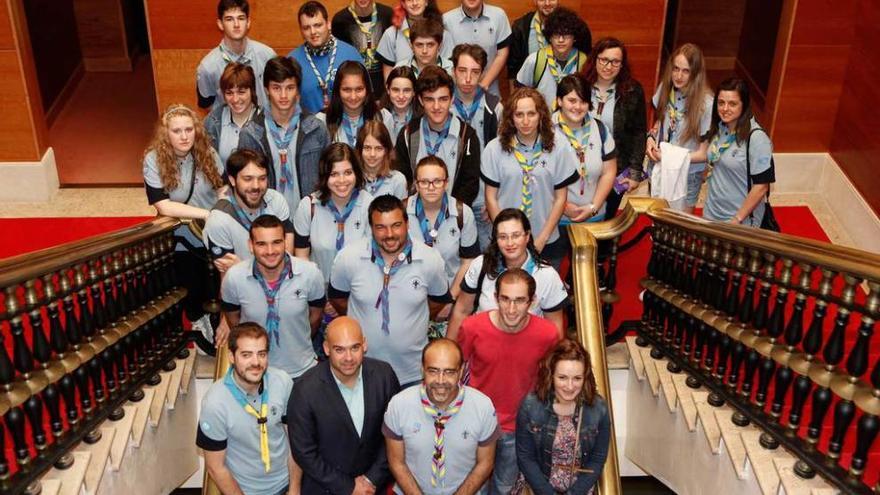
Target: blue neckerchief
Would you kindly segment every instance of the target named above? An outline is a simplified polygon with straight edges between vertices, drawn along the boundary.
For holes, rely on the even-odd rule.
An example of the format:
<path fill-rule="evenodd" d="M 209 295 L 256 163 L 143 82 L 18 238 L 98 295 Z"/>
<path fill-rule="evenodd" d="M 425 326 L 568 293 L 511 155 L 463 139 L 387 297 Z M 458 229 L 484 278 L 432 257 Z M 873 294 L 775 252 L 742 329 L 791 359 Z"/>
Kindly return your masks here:
<path fill-rule="evenodd" d="M 712 137 L 708 150 L 708 162 L 713 165 L 719 161 L 722 155 L 735 141 L 737 136 L 735 132 L 730 132 L 726 125 L 719 125 L 719 131 Z"/>
<path fill-rule="evenodd" d="M 432 144 L 430 137 L 433 131 L 430 128 L 427 117 L 422 117 L 422 139 L 425 145 L 427 154 L 429 156 L 436 155 L 445 139 L 447 138 L 450 130 L 452 120 L 454 117 L 450 114 L 447 119 L 442 130 L 437 132 L 438 136 L 436 143 Z"/>
<path fill-rule="evenodd" d="M 453 102 L 455 108 L 462 119 L 467 123 L 472 125 L 471 123 L 481 104 L 484 92 L 482 88 L 478 86 L 474 96 L 474 98 L 469 107 L 466 107 L 457 91 Z"/>
<path fill-rule="evenodd" d="M 334 215 L 334 220 L 337 226 L 336 247 L 337 251 L 342 249 L 344 242 L 344 230 L 346 221 L 350 216 L 356 203 L 360 189 L 355 189 L 343 211 L 340 213 L 332 199 L 326 201 L 325 204 L 330 211 Z"/>
<path fill-rule="evenodd" d="M 527 258 L 522 267 L 521 268 L 528 273 L 533 276 L 538 267 L 538 266 L 531 254 L 527 252 Z M 498 269 L 499 276 L 508 269 L 503 261 L 499 263 L 499 271 Z"/>
<path fill-rule="evenodd" d="M 375 197 L 377 192 L 383 185 L 387 177 L 385 176 L 381 176 L 372 181 L 366 181 L 366 186 L 370 194 Z"/>
<path fill-rule="evenodd" d="M 412 118 L 412 104 L 410 104 L 405 117 L 402 121 L 398 119 L 397 113 L 393 108 L 389 110 L 392 116 L 393 126 L 394 127 L 393 131 L 392 138 L 396 137 L 403 128 Z"/>
<path fill-rule="evenodd" d="M 384 279 L 382 288 L 376 302 L 375 307 L 378 310 L 381 306 L 382 322 L 382 330 L 389 335 L 390 314 L 389 285 L 390 279 L 407 261 L 411 261 L 412 255 L 412 243 L 408 236 L 404 248 L 390 266 L 386 265 L 380 249 L 374 238 L 371 242 L 372 260 L 382 271 Z"/>
<path fill-rule="evenodd" d="M 440 226 L 449 216 L 448 204 L 449 202 L 447 193 L 444 192 L 440 209 L 432 229 L 430 225 L 430 222 L 425 213 L 421 197 L 417 196 L 415 202 L 415 213 L 418 220 L 425 244 L 433 247 L 439 233 Z"/>
<path fill-rule="evenodd" d="M 238 204 L 237 193 L 233 192 L 230 202 L 232 205 L 239 223 L 248 231 L 250 231 L 251 225 L 251 221 L 248 215 L 240 205 Z M 265 211 L 265 202 L 262 198 L 260 201 L 260 208 L 257 217 L 263 215 Z"/>
<path fill-rule="evenodd" d="M 281 129 L 271 116 L 271 109 L 267 109 L 265 113 L 266 116 L 265 121 L 269 135 L 275 144 L 279 154 L 281 175 L 279 187 L 280 192 L 284 193 L 288 187 L 291 187 L 294 182 L 293 169 L 290 165 L 290 160 L 287 159 L 287 154 L 294 135 L 299 125 L 301 114 L 301 106 L 297 103 L 286 130 L 282 136 Z"/>
<path fill-rule="evenodd" d="M 278 309 L 278 300 L 277 296 L 284 281 L 292 273 L 292 264 L 288 255 L 284 253 L 283 268 L 276 285 L 273 287 L 266 281 L 263 275 L 258 269 L 256 260 L 254 261 L 252 273 L 259 283 L 264 293 L 267 305 L 267 315 L 265 325 L 267 333 L 271 341 L 277 346 L 280 339 L 280 315 Z"/>
<path fill-rule="evenodd" d="M 361 113 L 356 120 L 352 120 L 347 114 L 343 114 L 341 126 L 344 132 L 346 143 L 353 147 L 355 147 L 357 140 L 357 133 L 364 123 L 363 113 Z"/>

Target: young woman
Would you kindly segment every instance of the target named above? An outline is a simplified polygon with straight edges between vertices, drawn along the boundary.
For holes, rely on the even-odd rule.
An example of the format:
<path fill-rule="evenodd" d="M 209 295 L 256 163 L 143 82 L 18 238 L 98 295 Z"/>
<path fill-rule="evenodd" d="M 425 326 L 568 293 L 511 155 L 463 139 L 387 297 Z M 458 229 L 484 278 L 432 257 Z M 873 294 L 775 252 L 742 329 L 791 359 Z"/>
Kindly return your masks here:
<path fill-rule="evenodd" d="M 486 207 L 492 220 L 505 208 L 519 208 L 525 213 L 531 223 L 540 228 L 534 237 L 534 245 L 542 256 L 557 267 L 566 250 L 559 238 L 558 223 L 565 209 L 567 197 L 567 187 L 579 179 L 576 154 L 553 123 L 547 106 L 542 95 L 532 88 L 518 88 L 510 96 L 504 106 L 498 137 L 487 144 L 481 156 L 481 175 L 485 184 Z"/>
<path fill-rule="evenodd" d="M 617 164 L 618 174 L 628 171 L 628 177 L 620 180 L 620 193 L 617 187 L 612 188 L 606 200 L 605 219 L 612 219 L 617 211 L 624 191 L 636 188 L 644 177 L 643 164 L 646 144 L 645 139 L 647 121 L 644 91 L 640 83 L 632 77 L 625 45 L 617 38 L 601 38 L 594 47 L 585 74 L 586 80 L 591 90 L 591 115 L 605 124 L 606 128 L 611 130 L 617 152 Z"/>
<path fill-rule="evenodd" d="M 523 400 L 518 411 L 516 430 L 517 460 L 523 479 L 519 483 L 527 483 L 534 494 L 548 493 L 585 494 L 591 493 L 603 469 L 608 454 L 610 438 L 610 422 L 607 404 L 597 392 L 590 356 L 580 343 L 564 338 L 546 355 L 539 367 L 536 389 Z M 515 488 L 513 493 L 522 493 Z"/>
<path fill-rule="evenodd" d="M 391 136 L 394 143 L 400 131 L 416 115 L 420 113 L 419 104 L 415 96 L 415 87 L 416 77 L 413 68 L 406 66 L 395 67 L 389 74 L 386 83 L 386 91 L 381 104 L 382 108 L 381 112 L 383 121 Z"/>
<path fill-rule="evenodd" d="M 708 191 L 703 216 L 709 219 L 760 227 L 766 210 L 766 197 L 771 183 L 775 182 L 775 171 L 772 155 L 772 144 L 768 135 L 760 126 L 752 114 L 748 86 L 742 79 L 730 78 L 720 83 L 714 103 L 712 124 L 709 135 L 708 160 L 712 168 L 708 181 Z"/>
<path fill-rule="evenodd" d="M 703 138 L 709 130 L 712 117 L 711 109 L 713 101 L 712 91 L 708 86 L 703 55 L 699 47 L 693 44 L 686 43 L 674 51 L 667 62 L 661 81 L 652 100 L 656 112 L 657 118 L 646 141 L 647 156 L 655 162 L 661 161 L 660 142 L 667 142 L 691 150 L 685 211 L 692 212 L 697 202 L 706 164 L 707 141 Z"/>
<path fill-rule="evenodd" d="M 224 70 L 220 79 L 220 88 L 226 104 L 214 108 L 205 119 L 204 127 L 220 157 L 221 162 L 225 164 L 228 157 L 238 147 L 239 135 L 246 126 L 252 122 L 253 117 L 261 112 L 257 98 L 256 81 L 253 69 L 249 66 L 238 63 L 230 63 Z"/>
<path fill-rule="evenodd" d="M 363 190 L 365 182 L 359 157 L 350 146 L 343 143 L 331 143 L 322 153 L 319 163 L 319 179 L 317 191 L 303 198 L 299 204 L 294 216 L 295 244 L 295 256 L 315 261 L 324 276 L 325 283 L 329 282 L 332 264 L 336 255 L 346 244 L 369 235 L 368 208 L 373 196 Z"/>
<path fill-rule="evenodd" d="M 482 255 L 476 257 L 471 263 L 462 280 L 460 290 L 451 314 L 447 337 L 456 341 L 461 322 L 470 314 L 497 308 L 495 293 L 495 281 L 502 272 L 511 267 L 522 268 L 531 274 L 536 282 L 535 300 L 529 312 L 543 317 L 554 323 L 559 331 L 560 339 L 564 335 L 563 322 L 563 311 L 568 302 L 568 295 L 557 271 L 540 258 L 533 241 L 530 220 L 520 209 L 507 208 L 496 215 L 490 244 Z"/>
<path fill-rule="evenodd" d="M 387 82 L 390 73 L 398 61 L 411 59 L 413 55 L 412 48 L 409 37 L 409 27 L 411 22 L 415 20 L 432 18 L 437 20 L 442 24 L 442 15 L 438 7 L 437 0 L 400 0 L 398 4 L 393 7 L 392 25 L 384 32 L 377 48 L 377 58 L 383 63 L 383 73 Z M 451 34 L 444 29 L 443 42 L 440 49 L 440 56 L 445 59 L 449 58 L 453 47 Z"/>
<path fill-rule="evenodd" d="M 356 144 L 358 132 L 365 122 L 381 119 L 367 71 L 361 63 L 353 61 L 342 62 L 336 74 L 336 83 L 333 88 L 329 106 L 326 114 L 322 113 L 317 114 L 318 118 L 325 121 L 332 142 L 344 143 L 353 148 Z"/>
<path fill-rule="evenodd" d="M 367 121 L 358 133 L 356 150 L 361 160 L 365 182 L 364 188 L 373 197 L 388 194 L 395 196 L 402 200 L 407 197 L 407 186 L 405 176 L 400 172 L 393 169 L 394 155 L 395 151 L 387 129 L 383 123 L 376 121 Z"/>
<path fill-rule="evenodd" d="M 589 89 L 585 79 L 578 74 L 564 77 L 557 88 L 557 100 L 559 111 L 554 114 L 554 120 L 577 156 L 578 180 L 569 186 L 565 210 L 559 225 L 583 222 L 592 222 L 604 220 L 606 198 L 612 188 L 617 168 L 615 141 L 605 124 L 588 113 L 592 106 Z M 560 233 L 567 238 L 567 232 L 563 229 Z"/>
<path fill-rule="evenodd" d="M 167 108 L 157 123 L 154 135 L 144 154 L 143 163 L 143 174 L 148 201 L 161 215 L 184 219 L 207 219 L 210 210 L 217 200 L 219 191 L 224 185 L 223 177 L 224 167 L 207 134 L 197 113 L 182 104 L 173 104 Z M 188 290 L 184 305 L 187 318 L 194 323 L 194 329 L 209 335 L 212 331 L 201 304 L 215 295 L 209 293 L 208 255 L 202 241 L 186 226 L 180 226 L 175 231 L 175 270 Z"/>

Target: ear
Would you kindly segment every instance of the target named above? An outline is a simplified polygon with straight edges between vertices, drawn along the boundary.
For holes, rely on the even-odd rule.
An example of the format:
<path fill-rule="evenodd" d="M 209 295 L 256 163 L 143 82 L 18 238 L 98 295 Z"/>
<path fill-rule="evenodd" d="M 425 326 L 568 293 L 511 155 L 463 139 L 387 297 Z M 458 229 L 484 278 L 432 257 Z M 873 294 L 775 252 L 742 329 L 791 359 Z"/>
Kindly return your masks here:
<path fill-rule="evenodd" d="M 216 24 L 218 28 L 222 33 L 223 31 L 223 24 L 221 19 L 217 19 L 216 22 Z"/>
<path fill-rule="evenodd" d="M 367 339 L 364 335 L 363 340 L 363 351 L 365 355 L 368 351 L 368 344 Z"/>
<path fill-rule="evenodd" d="M 253 255 L 254 251 L 254 245 L 253 241 L 249 236 L 248 241 L 248 246 L 249 250 Z"/>

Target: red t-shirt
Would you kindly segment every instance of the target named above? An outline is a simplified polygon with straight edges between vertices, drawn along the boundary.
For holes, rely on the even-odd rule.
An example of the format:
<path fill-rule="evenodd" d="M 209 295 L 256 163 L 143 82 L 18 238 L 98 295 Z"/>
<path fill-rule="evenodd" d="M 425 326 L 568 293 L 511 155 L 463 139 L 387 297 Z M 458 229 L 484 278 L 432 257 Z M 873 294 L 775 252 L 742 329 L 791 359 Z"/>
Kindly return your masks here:
<path fill-rule="evenodd" d="M 520 404 L 527 394 L 534 389 L 539 362 L 556 343 L 558 337 L 557 328 L 548 320 L 533 315 L 524 329 L 516 333 L 506 333 L 492 323 L 489 316 L 492 311 L 486 311 L 466 318 L 461 324 L 458 339 L 466 360 L 470 366 L 470 385 L 487 395 L 493 402 L 502 430 L 506 432 L 515 432 L 516 415 Z"/>

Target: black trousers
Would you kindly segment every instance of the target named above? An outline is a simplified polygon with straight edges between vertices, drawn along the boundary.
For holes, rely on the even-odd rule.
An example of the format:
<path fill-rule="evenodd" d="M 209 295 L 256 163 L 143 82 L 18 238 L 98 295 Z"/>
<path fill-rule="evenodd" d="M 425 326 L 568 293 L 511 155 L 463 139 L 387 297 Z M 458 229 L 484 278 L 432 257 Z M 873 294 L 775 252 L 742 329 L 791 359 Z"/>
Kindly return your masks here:
<path fill-rule="evenodd" d="M 219 297 L 219 284 L 211 280 L 217 273 L 209 269 L 210 260 L 206 249 L 201 248 L 196 250 L 176 251 L 174 257 L 174 268 L 178 283 L 187 289 L 187 295 L 184 300 L 184 309 L 187 319 L 195 322 L 205 314 L 204 303 L 214 297 Z"/>

